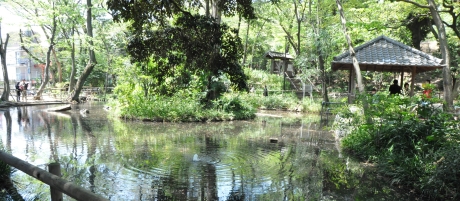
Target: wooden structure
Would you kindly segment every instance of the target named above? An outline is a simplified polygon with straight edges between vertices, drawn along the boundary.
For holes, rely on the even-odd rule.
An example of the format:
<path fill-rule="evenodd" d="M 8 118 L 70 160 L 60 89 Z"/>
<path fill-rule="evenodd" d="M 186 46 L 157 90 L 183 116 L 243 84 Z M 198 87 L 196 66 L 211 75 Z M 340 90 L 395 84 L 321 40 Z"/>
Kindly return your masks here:
<path fill-rule="evenodd" d="M 361 71 L 395 72 L 401 72 L 400 86 L 403 86 L 403 78 L 404 72 L 411 73 L 410 95 L 414 95 L 413 94 L 416 73 L 419 73 L 438 69 L 442 69 L 445 65 L 441 64 L 442 60 L 433 56 L 382 35 L 355 48 L 356 55 Z M 332 62 L 332 70 L 345 70 L 349 71 L 349 80 L 354 80 L 355 74 L 351 57 L 348 51 L 335 57 Z M 354 82 L 350 81 L 349 84 L 349 98 L 355 94 L 355 87 Z"/>
<path fill-rule="evenodd" d="M 59 200 L 59 192 L 65 193 L 67 195 L 77 200 L 90 201 L 107 201 L 109 200 L 81 187 L 61 178 L 57 175 L 52 174 L 29 163 L 13 156 L 3 151 L 0 151 L 0 160 L 13 167 L 47 184 L 52 188 L 51 192 L 52 196 Z M 52 167 L 53 169 L 60 167 Z M 57 173 L 59 171 L 53 170 Z M 50 166 L 54 166 L 53 164 Z"/>
<path fill-rule="evenodd" d="M 270 73 L 281 74 L 282 74 L 286 71 L 290 78 L 295 76 L 295 72 L 293 64 L 290 60 L 291 60 L 295 59 L 288 53 L 282 53 L 273 51 L 269 51 L 263 56 L 266 58 L 270 59 L 271 61 L 270 69 Z"/>

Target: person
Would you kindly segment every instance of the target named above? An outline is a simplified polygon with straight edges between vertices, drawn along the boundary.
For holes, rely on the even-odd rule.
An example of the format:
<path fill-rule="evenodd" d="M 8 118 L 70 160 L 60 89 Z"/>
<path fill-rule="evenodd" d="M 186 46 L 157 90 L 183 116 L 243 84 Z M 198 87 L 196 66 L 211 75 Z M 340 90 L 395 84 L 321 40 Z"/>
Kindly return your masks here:
<path fill-rule="evenodd" d="M 430 98 L 432 97 L 431 94 L 433 90 L 433 85 L 432 87 L 431 82 L 428 78 L 424 84 L 422 84 L 423 90 L 424 88 L 423 93 L 423 97 L 426 98 Z"/>
<path fill-rule="evenodd" d="M 406 82 L 404 85 L 404 91 L 405 95 L 409 95 L 410 90 L 409 87 L 409 83 Z"/>
<path fill-rule="evenodd" d="M 21 91 L 20 86 L 20 82 L 17 82 L 15 86 L 16 90 L 17 98 L 17 102 L 20 102 Z"/>
<path fill-rule="evenodd" d="M 25 79 L 23 79 L 20 84 L 20 85 L 22 100 L 27 101 L 27 93 L 28 83 L 25 82 Z"/>
<path fill-rule="evenodd" d="M 268 96 L 268 90 L 266 84 L 264 87 L 263 96 Z"/>
<path fill-rule="evenodd" d="M 389 86 L 390 95 L 399 94 L 401 94 L 401 88 L 398 84 L 398 80 L 394 79 L 396 80 L 393 80 L 393 84 Z"/>

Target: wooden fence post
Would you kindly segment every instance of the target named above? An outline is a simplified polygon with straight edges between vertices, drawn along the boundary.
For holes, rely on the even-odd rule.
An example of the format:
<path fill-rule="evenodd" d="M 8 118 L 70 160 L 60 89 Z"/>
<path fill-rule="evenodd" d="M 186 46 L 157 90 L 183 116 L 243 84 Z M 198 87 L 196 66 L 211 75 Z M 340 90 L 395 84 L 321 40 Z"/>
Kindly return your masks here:
<path fill-rule="evenodd" d="M 62 192 L 61 192 L 57 189 L 51 186 L 50 187 L 51 201 L 62 201 L 63 199 L 63 197 Z M 57 163 L 52 163 L 48 164 L 48 171 L 52 174 L 57 175 L 55 176 L 61 177 L 61 173 L 60 164 L 56 162 Z"/>

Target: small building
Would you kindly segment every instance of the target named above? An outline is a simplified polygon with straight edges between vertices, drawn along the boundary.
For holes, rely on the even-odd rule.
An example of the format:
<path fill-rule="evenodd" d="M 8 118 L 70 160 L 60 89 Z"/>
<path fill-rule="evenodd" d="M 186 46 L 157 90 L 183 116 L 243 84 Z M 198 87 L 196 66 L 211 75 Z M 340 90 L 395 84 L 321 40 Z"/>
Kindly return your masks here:
<path fill-rule="evenodd" d="M 399 86 L 403 86 L 404 77 L 404 73 L 411 73 L 410 90 L 410 94 L 413 95 L 414 91 L 415 76 L 419 73 L 441 69 L 445 66 L 440 59 L 424 52 L 382 35 L 361 45 L 354 48 L 359 65 L 360 71 L 391 72 L 400 74 Z M 349 72 L 348 87 L 349 98 L 354 97 L 355 91 L 355 75 L 352 58 L 349 52 L 345 52 L 333 58 L 331 65 L 332 71 L 344 70 Z M 349 99 L 350 103 L 353 99 Z"/>
<path fill-rule="evenodd" d="M 270 69 L 270 73 L 277 74 L 283 74 L 286 67 L 286 72 L 289 76 L 290 77 L 294 77 L 295 75 L 295 69 L 292 62 L 290 61 L 294 59 L 293 55 L 292 57 L 289 53 L 283 53 L 272 51 L 267 51 L 269 52 L 265 53 L 264 57 L 271 60 Z M 287 63 L 287 67 L 285 66 Z"/>

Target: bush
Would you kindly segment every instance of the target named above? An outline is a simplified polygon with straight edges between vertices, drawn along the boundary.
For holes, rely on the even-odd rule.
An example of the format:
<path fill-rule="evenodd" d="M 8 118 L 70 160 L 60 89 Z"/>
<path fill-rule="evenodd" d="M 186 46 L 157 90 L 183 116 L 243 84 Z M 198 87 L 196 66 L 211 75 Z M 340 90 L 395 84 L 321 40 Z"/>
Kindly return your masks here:
<path fill-rule="evenodd" d="M 454 155 L 459 153 L 460 148 L 451 148 L 458 147 L 459 138 L 458 133 L 458 123 L 454 122 L 452 115 L 440 111 L 425 103 L 420 101 L 419 97 L 411 98 L 395 96 L 381 99 L 376 103 L 371 103 L 365 114 L 352 130 L 342 141 L 343 149 L 364 160 L 368 160 L 376 163 L 381 173 L 389 177 L 393 183 L 401 184 L 424 193 L 425 196 L 436 199 L 449 199 L 456 196 L 459 189 L 458 180 L 460 171 L 454 169 L 460 164 Z"/>
<path fill-rule="evenodd" d="M 213 101 L 211 106 L 206 106 L 201 104 L 202 94 L 193 94 L 186 91 L 180 91 L 172 96 L 167 96 L 151 95 L 146 97 L 140 87 L 125 85 L 119 85 L 116 89 L 118 99 L 109 103 L 116 108 L 115 112 L 117 116 L 130 119 L 138 119 L 154 121 L 188 122 L 192 121 L 209 121 L 234 120 L 251 119 L 255 117 L 256 110 L 251 103 L 241 98 L 242 94 L 246 94 L 246 92 L 236 93 L 229 93 L 223 94 L 220 98 Z"/>

